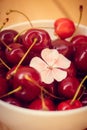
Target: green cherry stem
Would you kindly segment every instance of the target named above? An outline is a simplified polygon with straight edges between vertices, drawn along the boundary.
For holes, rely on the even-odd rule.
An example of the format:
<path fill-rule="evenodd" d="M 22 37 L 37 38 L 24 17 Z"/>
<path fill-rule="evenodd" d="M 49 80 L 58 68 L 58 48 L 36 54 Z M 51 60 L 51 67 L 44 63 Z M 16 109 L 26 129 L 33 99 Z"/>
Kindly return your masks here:
<path fill-rule="evenodd" d="M 70 103 L 70 104 L 74 104 L 73 103 L 76 99 L 79 92 L 83 84 L 87 78 L 87 75 L 86 75 L 81 82 L 73 98 Z"/>

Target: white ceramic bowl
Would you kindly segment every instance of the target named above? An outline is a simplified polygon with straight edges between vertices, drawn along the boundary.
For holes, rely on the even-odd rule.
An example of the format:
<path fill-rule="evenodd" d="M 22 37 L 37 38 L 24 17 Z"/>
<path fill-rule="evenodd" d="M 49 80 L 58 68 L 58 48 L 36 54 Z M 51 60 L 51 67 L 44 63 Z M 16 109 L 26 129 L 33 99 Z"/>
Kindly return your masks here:
<path fill-rule="evenodd" d="M 4 101 L 0 100 L 0 122 L 1 130 L 82 130 L 86 128 L 87 126 L 87 107 L 85 107 L 77 109 L 65 111 L 53 111 L 51 112 L 47 111 L 43 111 L 31 110 L 14 106 L 6 103 Z M 46 26 L 51 27 L 53 26 L 53 20 L 40 20 L 38 21 L 34 21 L 32 22 L 35 27 L 42 27 Z M 28 22 L 24 22 L 19 24 L 13 25 L 7 28 L 10 28 L 18 30 L 22 30 L 26 28 L 28 28 L 29 24 Z M 87 34 L 87 27 L 80 25 L 79 29 L 78 29 L 77 33 L 83 34 Z M 46 29 L 50 34 L 53 39 L 55 39 L 55 35 L 54 37 L 53 34 L 54 32 L 52 28 L 48 29 Z M 4 126 L 2 125 L 3 123 L 4 125 Z"/>

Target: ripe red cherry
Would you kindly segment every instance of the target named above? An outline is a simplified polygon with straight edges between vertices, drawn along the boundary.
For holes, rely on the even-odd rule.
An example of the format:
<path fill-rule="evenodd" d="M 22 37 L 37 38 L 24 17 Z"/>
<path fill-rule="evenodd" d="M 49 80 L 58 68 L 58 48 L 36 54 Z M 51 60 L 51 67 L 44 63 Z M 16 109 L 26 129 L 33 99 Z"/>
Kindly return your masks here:
<path fill-rule="evenodd" d="M 30 101 L 34 99 L 39 96 L 40 92 L 40 88 L 38 87 L 37 86 L 34 82 L 35 80 L 39 85 L 41 81 L 39 73 L 33 68 L 26 66 L 22 67 L 20 67 L 14 75 L 13 84 L 13 89 L 15 89 L 19 87 L 20 85 L 21 88 L 22 89 L 17 92 L 15 92 L 15 96 L 20 99 L 26 102 L 29 101 Z"/>
<path fill-rule="evenodd" d="M 54 24 L 55 33 L 62 39 L 69 38 L 71 35 L 72 37 L 72 35 L 75 31 L 75 26 L 72 20 L 71 20 L 67 18 L 59 18 L 61 19 L 57 19 Z"/>
<path fill-rule="evenodd" d="M 5 97 L 4 101 L 7 103 L 17 106 L 22 107 L 21 102 L 17 99 L 14 97 Z"/>
<path fill-rule="evenodd" d="M 70 58 L 72 57 L 72 50 L 73 52 L 72 48 L 71 43 L 68 41 L 60 39 L 55 39 L 57 40 L 52 41 L 52 46 L 53 48 L 59 50 L 57 51 L 65 56 L 65 57 Z"/>
<path fill-rule="evenodd" d="M 72 63 L 74 62 L 71 62 L 70 67 L 66 69 L 67 73 L 67 75 L 72 77 L 76 76 L 76 69 L 74 64 Z"/>
<path fill-rule="evenodd" d="M 55 106 L 52 100 L 48 99 L 49 98 L 44 98 L 42 102 L 41 98 L 38 98 L 36 99 L 29 104 L 28 107 L 29 109 L 40 110 L 50 111 L 55 110 Z"/>
<path fill-rule="evenodd" d="M 84 92 L 81 98 L 80 99 L 81 102 L 83 106 L 87 106 L 87 89 L 85 90 L 84 91 Z"/>
<path fill-rule="evenodd" d="M 14 37 L 19 33 L 17 31 L 9 29 L 7 29 L 0 32 L 0 40 L 5 42 L 7 45 L 13 42 L 14 42 Z M 2 43 L 0 41 L 0 46 L 3 47 L 4 47 Z"/>
<path fill-rule="evenodd" d="M 82 103 L 78 100 L 75 100 L 71 105 L 71 100 L 67 100 L 65 101 L 64 101 L 58 104 L 57 109 L 58 110 L 60 111 L 63 110 L 61 111 L 74 109 L 82 107 Z"/>
<path fill-rule="evenodd" d="M 67 99 L 72 99 L 74 96 L 76 91 L 79 86 L 80 83 L 78 79 L 74 77 L 68 77 L 63 80 L 64 81 L 59 82 L 58 87 L 58 95 L 59 93 L 60 97 L 63 97 Z M 78 95 L 79 96 L 82 92 L 82 88 L 81 90 Z"/>
<path fill-rule="evenodd" d="M 23 35 L 22 39 L 23 37 L 23 42 L 24 46 L 28 49 L 30 47 L 36 37 L 37 41 L 36 43 L 33 47 L 32 50 L 36 51 L 34 52 L 38 51 L 36 52 L 40 51 L 39 52 L 43 49 L 47 47 L 51 47 L 51 39 L 48 33 L 49 32 L 44 31 L 46 30 L 38 29 L 30 29 Z"/>
<path fill-rule="evenodd" d="M 18 63 L 23 56 L 25 52 L 23 45 L 18 43 L 12 43 L 8 45 L 10 49 L 6 48 L 5 52 L 6 56 L 6 57 L 9 62 L 10 63 L 14 65 L 18 64 Z"/>
<path fill-rule="evenodd" d="M 77 47 L 75 54 L 74 61 L 75 64 L 77 69 L 81 72 L 87 73 L 87 43 L 83 43 L 85 44 L 81 44 L 81 45 Z"/>
<path fill-rule="evenodd" d="M 8 85 L 6 79 L 1 76 L 0 77 L 0 96 L 2 96 L 8 92 Z"/>
<path fill-rule="evenodd" d="M 79 45 L 85 43 L 87 43 L 87 36 L 83 35 L 78 35 L 74 36 L 71 40 L 71 43 L 74 45 Z"/>
<path fill-rule="evenodd" d="M 87 46 L 87 36 L 83 35 L 78 35 L 74 36 L 71 40 L 71 43 L 73 50 L 74 55 L 77 50 L 79 46 L 80 47 L 81 44 L 86 44 Z"/>

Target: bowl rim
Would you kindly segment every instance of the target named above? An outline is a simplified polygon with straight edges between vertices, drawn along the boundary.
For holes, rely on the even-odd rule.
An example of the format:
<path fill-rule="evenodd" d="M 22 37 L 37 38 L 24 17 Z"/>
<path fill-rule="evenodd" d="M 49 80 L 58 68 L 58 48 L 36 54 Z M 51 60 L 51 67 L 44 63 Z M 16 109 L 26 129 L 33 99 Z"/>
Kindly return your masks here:
<path fill-rule="evenodd" d="M 78 108 L 71 110 L 59 111 L 55 110 L 57 111 L 47 111 L 37 110 L 29 109 L 21 107 L 16 106 L 11 104 L 9 104 L 4 101 L 0 99 L 0 106 L 2 106 L 8 109 L 22 113 L 26 114 L 30 114 L 42 116 L 43 114 L 43 116 L 47 116 L 50 115 L 48 116 L 54 115 L 55 116 L 59 115 L 63 115 L 63 116 L 68 114 L 72 114 L 70 115 L 77 113 L 84 112 L 82 111 L 87 111 L 87 106 L 81 107 L 82 108 Z M 7 26 L 1 30 L 7 29 L 10 29 L 21 26 L 26 25 L 28 25 L 30 23 L 27 21 L 23 22 L 17 23 Z M 53 24 L 53 22 L 56 20 L 52 19 L 49 19 L 51 20 L 47 19 L 42 20 L 44 19 L 40 20 L 32 20 L 32 22 L 31 20 L 32 24 L 46 23 L 50 23 L 48 22 L 52 23 L 51 28 Z M 79 26 L 84 29 L 85 28 L 87 28 L 87 26 L 80 24 Z"/>
<path fill-rule="evenodd" d="M 55 19 L 39 19 L 37 20 L 31 20 L 31 23 L 33 24 L 46 23 L 50 23 L 48 22 L 52 23 L 51 26 L 52 26 L 53 22 L 54 24 Z M 26 25 L 28 25 L 32 28 L 28 21 L 23 21 L 25 22 L 21 22 L 9 25 L 3 28 L 2 30 L 16 27 L 24 25 L 28 24 Z M 77 27 L 87 28 L 87 26 L 82 24 L 78 24 L 80 25 Z M 77 25 L 77 23 L 74 24 Z M 37 25 L 37 27 L 38 27 L 38 26 Z"/>
<path fill-rule="evenodd" d="M 63 116 L 66 115 L 64 116 L 69 115 L 71 115 L 85 111 L 87 111 L 87 106 L 82 107 L 70 110 L 60 111 L 55 110 L 57 111 L 49 111 L 37 110 L 29 109 L 17 106 L 10 104 L 7 103 L 1 100 L 0 101 L 0 107 L 2 104 L 3 107 L 13 111 L 16 112 L 23 113 L 29 115 L 27 114 L 31 115 L 29 114 L 33 115 L 37 115 L 42 116 L 40 115 L 47 116 L 49 115 L 50 117 L 51 115 L 58 116 L 59 115 Z"/>

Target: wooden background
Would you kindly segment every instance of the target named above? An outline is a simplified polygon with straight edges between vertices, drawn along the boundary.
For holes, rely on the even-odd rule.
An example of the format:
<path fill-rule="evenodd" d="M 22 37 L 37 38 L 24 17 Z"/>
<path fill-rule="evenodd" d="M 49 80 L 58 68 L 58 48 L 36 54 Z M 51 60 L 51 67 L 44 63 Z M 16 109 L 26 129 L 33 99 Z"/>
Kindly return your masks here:
<path fill-rule="evenodd" d="M 6 17 L 7 17 L 5 13 L 10 9 L 17 10 L 18 10 L 24 13 L 28 16 L 30 20 L 43 19 L 56 19 L 62 17 L 66 17 L 71 18 L 74 22 L 78 22 L 79 16 L 80 15 L 79 10 L 79 5 L 83 5 L 83 13 L 82 17 L 81 24 L 87 25 L 87 0 L 0 0 L 0 25 L 2 25 L 2 23 Z M 10 19 L 7 25 L 16 23 L 25 21 L 27 19 L 21 15 L 16 13 L 13 13 L 9 15 L 9 19 Z"/>

